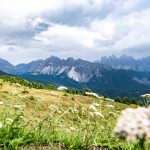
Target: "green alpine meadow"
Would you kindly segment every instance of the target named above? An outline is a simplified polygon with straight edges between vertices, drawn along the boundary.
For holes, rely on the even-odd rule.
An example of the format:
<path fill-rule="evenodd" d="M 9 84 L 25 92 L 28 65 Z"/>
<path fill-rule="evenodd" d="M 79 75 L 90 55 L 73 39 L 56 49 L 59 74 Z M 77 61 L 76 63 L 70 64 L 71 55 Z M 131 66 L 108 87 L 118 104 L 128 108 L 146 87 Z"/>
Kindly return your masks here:
<path fill-rule="evenodd" d="M 0 150 L 150 150 L 150 0 L 0 0 Z"/>

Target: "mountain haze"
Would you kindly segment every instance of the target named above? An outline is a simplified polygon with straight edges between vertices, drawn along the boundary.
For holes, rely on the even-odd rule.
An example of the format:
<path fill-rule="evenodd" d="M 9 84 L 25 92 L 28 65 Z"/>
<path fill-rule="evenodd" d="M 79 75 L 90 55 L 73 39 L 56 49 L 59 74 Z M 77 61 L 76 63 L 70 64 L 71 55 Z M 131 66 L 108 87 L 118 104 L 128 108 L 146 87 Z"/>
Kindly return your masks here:
<path fill-rule="evenodd" d="M 6 73 L 10 73 L 10 74 L 15 72 L 15 66 L 10 63 L 9 62 L 5 60 L 0 58 L 0 71 L 2 71 Z"/>
<path fill-rule="evenodd" d="M 111 66 L 112 68 L 117 69 L 131 70 L 138 71 L 143 71 L 150 72 L 150 57 L 147 57 L 139 59 L 134 59 L 134 58 L 130 56 L 122 55 L 122 56 L 117 58 L 115 55 L 111 55 L 113 56 L 106 57 L 102 57 L 100 61 L 98 62 L 101 64 L 107 64 Z"/>

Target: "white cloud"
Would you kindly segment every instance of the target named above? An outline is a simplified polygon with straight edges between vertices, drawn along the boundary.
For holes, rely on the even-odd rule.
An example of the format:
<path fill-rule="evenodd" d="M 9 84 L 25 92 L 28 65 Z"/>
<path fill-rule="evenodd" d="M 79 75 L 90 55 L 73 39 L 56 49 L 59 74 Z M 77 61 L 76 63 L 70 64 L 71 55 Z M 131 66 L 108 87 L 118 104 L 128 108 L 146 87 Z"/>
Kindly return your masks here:
<path fill-rule="evenodd" d="M 51 43 L 55 43 L 57 45 L 61 44 L 68 45 L 69 42 L 72 41 L 77 44 L 89 48 L 94 48 L 95 45 L 94 41 L 97 39 L 102 40 L 100 39 L 105 39 L 97 32 L 95 32 L 89 29 L 82 27 L 69 26 L 65 25 L 54 24 L 50 26 L 47 31 L 44 31 L 39 34 L 37 34 L 34 38 L 34 39 L 39 41 L 43 43 L 41 44 L 51 45 Z M 63 45 L 60 45 L 60 49 L 61 47 Z"/>
<path fill-rule="evenodd" d="M 136 57 L 136 48 L 138 48 L 138 55 L 139 53 L 139 48 L 150 45 L 149 41 L 150 37 L 150 33 L 149 29 L 150 25 L 150 0 L 118 0 L 120 1 L 109 0 L 39 0 L 33 1 L 29 0 L 0 0 L 0 56 L 15 62 L 13 63 L 23 62 L 42 57 L 43 58 L 53 55 L 64 57 L 74 56 L 92 60 L 98 58 L 103 55 L 120 54 L 124 53 L 130 55 L 127 49 L 134 49 L 135 53 L 134 54 Z M 146 56 L 148 52 L 143 53 L 141 49 L 142 56 Z M 72 24 L 68 25 L 71 21 Z M 68 24 L 66 22 L 67 19 Z"/>

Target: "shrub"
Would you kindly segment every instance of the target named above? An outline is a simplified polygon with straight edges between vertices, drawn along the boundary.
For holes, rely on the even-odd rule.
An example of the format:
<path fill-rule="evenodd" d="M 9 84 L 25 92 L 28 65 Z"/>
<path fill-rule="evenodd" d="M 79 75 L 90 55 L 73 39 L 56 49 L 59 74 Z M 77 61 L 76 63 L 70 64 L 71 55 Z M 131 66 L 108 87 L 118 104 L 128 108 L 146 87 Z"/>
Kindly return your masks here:
<path fill-rule="evenodd" d="M 30 99 L 31 100 L 35 100 L 34 96 L 30 96 L 29 100 Z"/>
<path fill-rule="evenodd" d="M 73 101 L 75 101 L 74 95 L 71 99 Z"/>
<path fill-rule="evenodd" d="M 29 93 L 29 90 L 28 92 L 25 88 L 22 92 L 22 93 L 27 94 Z"/>
<path fill-rule="evenodd" d="M 66 94 L 65 92 L 63 96 L 68 96 L 67 92 Z"/>

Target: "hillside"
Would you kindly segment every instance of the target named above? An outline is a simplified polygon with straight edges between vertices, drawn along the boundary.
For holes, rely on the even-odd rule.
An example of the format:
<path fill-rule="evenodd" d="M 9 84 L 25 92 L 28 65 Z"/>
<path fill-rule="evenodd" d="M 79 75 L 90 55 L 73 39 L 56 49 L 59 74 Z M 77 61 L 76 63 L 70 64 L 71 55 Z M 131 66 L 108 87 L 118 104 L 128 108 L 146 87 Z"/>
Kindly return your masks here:
<path fill-rule="evenodd" d="M 116 138 L 113 132 L 114 127 L 117 119 L 120 113 L 120 111 L 128 107 L 137 107 L 133 105 L 127 105 L 110 101 L 107 101 L 102 97 L 98 99 L 86 96 L 68 94 L 63 92 L 55 91 L 51 90 L 37 89 L 25 87 L 18 84 L 8 82 L 4 82 L 0 78 L 0 111 L 2 115 L 0 117 L 0 121 L 4 127 L 0 131 L 0 136 L 2 136 L 9 133 L 10 137 L 2 138 L 3 139 L 0 143 L 0 147 L 2 148 L 7 146 L 11 149 L 17 149 L 25 147 L 25 149 L 56 149 L 85 149 L 94 150 L 94 146 L 97 149 L 121 149 L 126 146 L 128 150 L 134 146 L 126 142 L 121 141 Z"/>
<path fill-rule="evenodd" d="M 0 71 L 0 75 L 5 75 L 8 74 L 2 71 Z"/>
<path fill-rule="evenodd" d="M 0 71 L 2 71 L 6 73 L 11 74 L 15 72 L 15 66 L 8 62 L 8 61 L 1 58 L 0 59 Z"/>
<path fill-rule="evenodd" d="M 142 94 L 149 93 L 150 91 L 150 73 L 144 72 L 139 72 L 127 70 L 104 70 L 100 71 L 100 75 L 101 74 L 98 78 L 95 74 L 88 82 L 84 83 L 81 83 L 69 78 L 64 74 L 58 75 L 46 75 L 38 74 L 40 75 L 29 74 L 31 73 L 20 75 L 20 76 L 31 81 L 34 81 L 46 84 L 52 83 L 56 85 L 62 85 L 66 86 L 70 88 L 74 88 L 81 89 L 89 88 L 93 91 L 100 94 L 105 95 L 112 98 L 119 96 L 123 98 L 123 97 L 127 96 L 131 98 L 134 97 L 138 99 L 140 99 L 140 97 Z"/>

